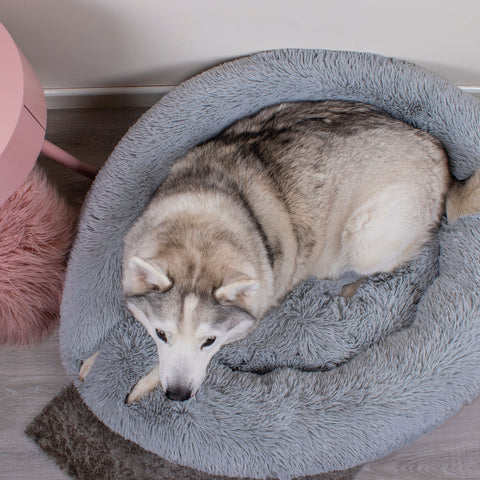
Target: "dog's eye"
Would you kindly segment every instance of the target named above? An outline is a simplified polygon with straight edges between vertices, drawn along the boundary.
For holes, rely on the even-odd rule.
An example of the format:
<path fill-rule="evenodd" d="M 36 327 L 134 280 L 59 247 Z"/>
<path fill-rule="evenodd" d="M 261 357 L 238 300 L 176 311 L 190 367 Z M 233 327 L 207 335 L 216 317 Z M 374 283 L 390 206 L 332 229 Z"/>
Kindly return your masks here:
<path fill-rule="evenodd" d="M 212 345 L 215 342 L 216 338 L 217 337 L 210 337 L 202 344 L 201 348 L 208 347 Z"/>
<path fill-rule="evenodd" d="M 157 335 L 159 339 L 160 339 L 164 342 L 167 343 L 167 338 L 165 332 L 162 330 L 157 329 L 156 332 Z"/>

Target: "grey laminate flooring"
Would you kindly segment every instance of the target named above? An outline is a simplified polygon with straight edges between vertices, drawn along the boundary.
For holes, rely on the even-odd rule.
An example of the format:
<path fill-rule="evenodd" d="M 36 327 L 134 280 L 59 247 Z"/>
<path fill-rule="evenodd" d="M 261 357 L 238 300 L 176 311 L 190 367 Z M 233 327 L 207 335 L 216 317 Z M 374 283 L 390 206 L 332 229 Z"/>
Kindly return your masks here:
<path fill-rule="evenodd" d="M 28 348 L 0 347 L 0 480 L 59 480 L 69 478 L 23 434 L 25 427 L 42 408 L 68 381 L 62 367 L 58 350 L 58 333 L 56 332 L 39 347 Z M 363 467 L 355 480 L 480 480 L 480 398 L 442 426 L 389 456 Z M 80 158 L 96 166 L 101 166 L 117 142 L 128 128 L 145 109 L 141 108 L 112 108 L 108 109 L 49 110 L 47 134 L 48 139 Z M 46 169 L 52 179 L 71 202 L 80 205 L 90 182 L 78 175 L 46 159 L 40 159 L 39 163 Z"/>

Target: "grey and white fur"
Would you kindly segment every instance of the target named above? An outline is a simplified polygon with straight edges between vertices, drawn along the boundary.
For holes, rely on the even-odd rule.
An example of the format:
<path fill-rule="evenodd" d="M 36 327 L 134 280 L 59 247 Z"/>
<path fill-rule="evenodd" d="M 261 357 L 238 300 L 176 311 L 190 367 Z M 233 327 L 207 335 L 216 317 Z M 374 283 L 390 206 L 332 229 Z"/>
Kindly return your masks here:
<path fill-rule="evenodd" d="M 125 237 L 122 282 L 126 304 L 136 319 L 144 325 L 157 344 L 159 365 L 138 382 L 127 400 L 131 403 L 160 384 L 170 399 L 183 401 L 193 396 L 201 384 L 212 356 L 224 345 L 246 337 L 269 308 L 278 303 L 296 284 L 308 277 L 336 278 L 348 271 L 366 275 L 395 269 L 413 258 L 435 231 L 443 213 L 448 191 L 447 212 L 452 218 L 478 210 L 478 178 L 463 185 L 452 181 L 449 175 L 447 157 L 440 143 L 430 135 L 393 118 L 371 105 L 342 101 L 284 103 L 266 108 L 253 116 L 239 121 L 214 138 L 194 148 L 176 162 L 144 212 Z M 84 363 L 80 374 L 84 379 L 94 360 L 94 355 Z M 355 289 L 355 284 L 345 290 L 345 296 L 351 295 Z"/>

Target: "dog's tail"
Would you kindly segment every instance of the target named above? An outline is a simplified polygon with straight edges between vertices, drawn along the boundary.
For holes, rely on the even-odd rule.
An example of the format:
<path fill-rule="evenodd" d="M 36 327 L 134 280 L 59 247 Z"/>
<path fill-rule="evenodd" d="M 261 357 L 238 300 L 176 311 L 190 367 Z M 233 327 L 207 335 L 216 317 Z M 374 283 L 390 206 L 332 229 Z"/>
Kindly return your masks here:
<path fill-rule="evenodd" d="M 480 213 L 480 170 L 477 170 L 477 172 L 464 182 L 455 181 L 447 193 L 446 202 L 446 212 L 449 223 L 459 217 L 476 213 Z"/>

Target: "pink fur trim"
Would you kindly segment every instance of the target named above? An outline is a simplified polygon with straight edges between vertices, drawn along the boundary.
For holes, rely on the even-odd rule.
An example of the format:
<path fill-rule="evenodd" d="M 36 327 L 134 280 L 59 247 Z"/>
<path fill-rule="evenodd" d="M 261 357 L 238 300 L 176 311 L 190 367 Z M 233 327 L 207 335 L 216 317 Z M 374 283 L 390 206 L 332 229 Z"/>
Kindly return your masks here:
<path fill-rule="evenodd" d="M 0 343 L 25 345 L 37 343 L 57 324 L 67 258 L 71 245 L 75 227 L 76 213 L 48 182 L 45 174 L 36 166 L 29 175 L 25 183 L 0 206 Z"/>

